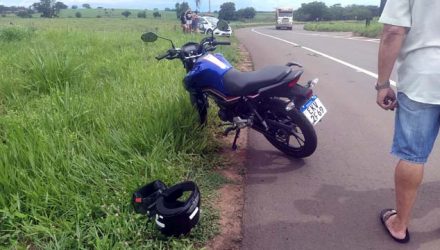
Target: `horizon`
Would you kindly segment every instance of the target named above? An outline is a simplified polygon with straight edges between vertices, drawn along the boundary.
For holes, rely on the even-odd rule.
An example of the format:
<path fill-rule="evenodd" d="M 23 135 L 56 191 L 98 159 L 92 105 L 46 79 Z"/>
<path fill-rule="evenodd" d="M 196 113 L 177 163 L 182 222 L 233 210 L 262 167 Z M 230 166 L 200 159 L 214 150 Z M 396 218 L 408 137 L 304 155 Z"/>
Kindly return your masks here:
<path fill-rule="evenodd" d="M 310 0 L 294 1 L 294 3 L 290 0 L 268 0 L 264 1 L 248 0 L 241 1 L 229 0 L 213 0 L 209 1 L 201 1 L 199 8 L 196 8 L 195 1 L 186 1 L 192 9 L 198 9 L 199 11 L 206 12 L 209 10 L 209 2 L 211 2 L 211 11 L 217 11 L 220 9 L 220 5 L 226 2 L 234 2 L 237 10 L 248 7 L 252 7 L 256 9 L 256 11 L 272 11 L 277 7 L 291 7 L 295 9 L 300 8 L 302 3 L 308 3 L 316 1 L 314 0 Z M 151 0 L 143 2 L 135 0 L 121 1 L 123 0 L 97 0 L 87 1 L 69 0 L 67 1 L 60 1 L 67 5 L 71 8 L 72 5 L 76 5 L 80 8 L 82 8 L 82 4 L 90 4 L 93 9 L 100 7 L 106 8 L 125 9 L 156 9 L 163 10 L 166 8 L 174 9 L 177 2 L 181 3 L 185 1 L 165 0 Z M 342 6 L 355 5 L 369 5 L 380 6 L 380 0 L 321 0 L 329 7 L 335 4 L 341 4 Z M 33 3 L 40 2 L 33 0 L 0 0 L 0 5 L 9 6 L 24 7 L 29 8 Z"/>

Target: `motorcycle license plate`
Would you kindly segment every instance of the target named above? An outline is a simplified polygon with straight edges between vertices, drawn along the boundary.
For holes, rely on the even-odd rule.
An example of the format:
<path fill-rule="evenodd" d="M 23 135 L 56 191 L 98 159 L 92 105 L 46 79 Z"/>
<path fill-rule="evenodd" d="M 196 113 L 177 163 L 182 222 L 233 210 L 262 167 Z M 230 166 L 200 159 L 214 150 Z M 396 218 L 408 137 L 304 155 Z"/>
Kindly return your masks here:
<path fill-rule="evenodd" d="M 326 108 L 325 107 L 322 103 L 317 96 L 312 96 L 301 108 L 300 110 L 313 125 L 316 125 L 324 116 L 327 112 Z"/>

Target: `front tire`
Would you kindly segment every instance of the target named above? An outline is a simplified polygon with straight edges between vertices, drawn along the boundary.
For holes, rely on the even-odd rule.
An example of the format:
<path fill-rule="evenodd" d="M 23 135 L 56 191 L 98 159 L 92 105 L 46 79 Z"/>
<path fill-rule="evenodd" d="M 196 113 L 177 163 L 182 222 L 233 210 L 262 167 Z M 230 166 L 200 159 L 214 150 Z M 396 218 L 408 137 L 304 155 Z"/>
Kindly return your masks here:
<path fill-rule="evenodd" d="M 208 101 L 206 97 L 202 94 L 190 94 L 190 99 L 193 106 L 198 111 L 199 117 L 199 121 L 201 126 L 203 126 L 207 124 L 208 106 Z"/>
<path fill-rule="evenodd" d="M 313 154 L 317 146 L 317 137 L 313 126 L 301 112 L 294 108 L 288 111 L 285 108 L 287 104 L 285 101 L 277 100 L 273 100 L 265 115 L 265 119 L 271 121 L 269 125 L 269 131 L 264 134 L 267 140 L 276 148 L 286 154 L 295 158 L 304 158 Z M 285 126 L 277 126 L 272 122 L 280 123 Z M 288 127 L 291 129 L 286 129 Z"/>

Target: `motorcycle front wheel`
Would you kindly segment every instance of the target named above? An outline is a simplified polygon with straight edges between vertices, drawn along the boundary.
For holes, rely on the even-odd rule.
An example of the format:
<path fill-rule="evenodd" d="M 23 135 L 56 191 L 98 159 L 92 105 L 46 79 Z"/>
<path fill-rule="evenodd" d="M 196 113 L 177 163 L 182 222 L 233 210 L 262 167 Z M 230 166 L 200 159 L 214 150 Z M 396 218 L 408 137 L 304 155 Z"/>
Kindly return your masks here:
<path fill-rule="evenodd" d="M 207 122 L 208 108 L 208 102 L 207 97 L 200 93 L 198 94 L 194 94 L 190 93 L 190 100 L 193 106 L 197 111 L 199 115 L 199 121 L 201 126 L 205 126 Z"/>
<path fill-rule="evenodd" d="M 317 145 L 317 137 L 313 126 L 301 112 L 294 108 L 290 110 L 286 110 L 287 102 L 280 100 L 272 100 L 271 104 L 265 112 L 265 118 L 268 122 L 269 130 L 264 135 L 269 142 L 276 148 L 286 154 L 295 158 L 303 158 L 312 155 L 316 149 Z"/>

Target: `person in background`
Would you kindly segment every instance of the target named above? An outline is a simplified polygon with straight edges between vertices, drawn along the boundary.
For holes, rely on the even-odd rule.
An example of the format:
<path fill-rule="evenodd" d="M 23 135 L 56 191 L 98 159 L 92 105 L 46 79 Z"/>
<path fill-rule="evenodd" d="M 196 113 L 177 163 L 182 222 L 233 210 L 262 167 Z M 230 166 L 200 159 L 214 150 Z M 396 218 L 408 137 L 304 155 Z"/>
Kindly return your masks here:
<path fill-rule="evenodd" d="M 198 26 L 199 20 L 198 11 L 195 11 L 192 16 L 192 31 L 196 33 L 198 33 Z"/>
<path fill-rule="evenodd" d="M 379 22 L 384 23 L 383 31 L 379 48 L 378 63 L 378 80 L 376 84 L 377 96 L 376 103 L 385 110 L 392 110 L 396 109 L 394 135 L 392 150 L 392 154 L 398 157 L 399 161 L 396 167 L 394 176 L 396 199 L 396 209 L 383 209 L 380 214 L 380 219 L 386 231 L 391 238 L 400 243 L 407 243 L 410 239 L 408 228 L 413 206 L 415 202 L 418 190 L 423 178 L 424 166 L 431 152 L 439 131 L 440 121 L 440 30 L 438 26 L 440 22 L 440 0 L 388 0 L 386 4 Z M 397 90 L 397 95 L 390 86 L 390 76 L 396 60 L 398 77 Z"/>
<path fill-rule="evenodd" d="M 184 33 L 188 32 L 187 31 L 187 26 L 186 21 L 185 12 L 182 12 L 180 15 L 181 26 Z"/>
<path fill-rule="evenodd" d="M 192 12 L 190 8 L 185 12 L 186 24 L 187 28 L 187 32 L 190 33 L 191 33 L 192 25 Z"/>

